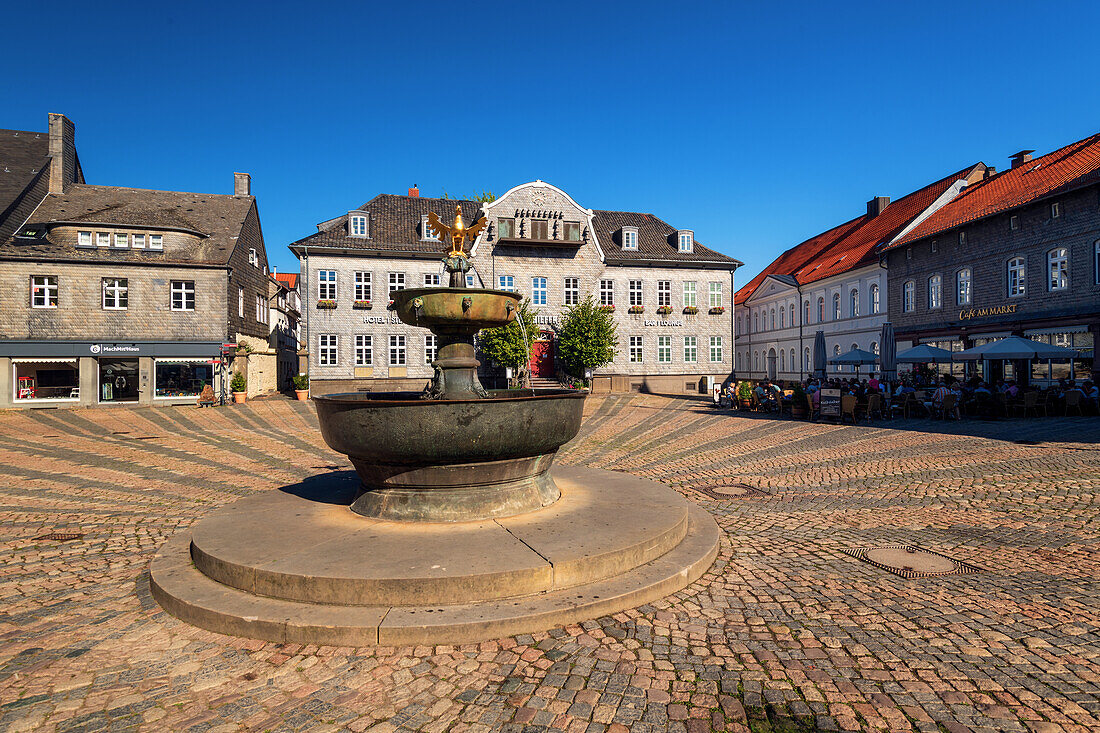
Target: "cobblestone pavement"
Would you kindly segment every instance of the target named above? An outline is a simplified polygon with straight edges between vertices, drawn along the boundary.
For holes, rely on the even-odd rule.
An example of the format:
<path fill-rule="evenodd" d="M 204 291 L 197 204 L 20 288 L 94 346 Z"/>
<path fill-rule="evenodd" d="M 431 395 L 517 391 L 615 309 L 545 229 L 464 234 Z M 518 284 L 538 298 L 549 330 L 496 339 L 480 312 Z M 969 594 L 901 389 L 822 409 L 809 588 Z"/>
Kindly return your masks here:
<path fill-rule="evenodd" d="M 189 408 L 16 411 L 0 414 L 0 729 L 15 731 L 447 730 L 690 731 L 815 727 L 822 729 L 1100 731 L 1100 419 L 1084 418 L 945 424 L 912 421 L 848 427 L 723 414 L 695 400 L 622 395 L 589 398 L 581 434 L 562 454 L 562 461 L 624 471 L 665 481 L 712 511 L 726 533 L 717 563 L 701 580 L 662 602 L 577 626 L 475 645 L 407 648 L 322 648 L 241 640 L 195 629 L 161 612 L 148 593 L 148 560 L 166 537 L 229 501 L 348 465 L 322 445 L 310 405 L 274 400 L 208 411 Z M 845 549 L 916 544 L 979 567 L 978 573 L 907 579 L 852 558 Z M 732 485 L 720 502 L 700 490 Z M 41 537 L 56 532 L 80 533 L 69 541 Z"/>

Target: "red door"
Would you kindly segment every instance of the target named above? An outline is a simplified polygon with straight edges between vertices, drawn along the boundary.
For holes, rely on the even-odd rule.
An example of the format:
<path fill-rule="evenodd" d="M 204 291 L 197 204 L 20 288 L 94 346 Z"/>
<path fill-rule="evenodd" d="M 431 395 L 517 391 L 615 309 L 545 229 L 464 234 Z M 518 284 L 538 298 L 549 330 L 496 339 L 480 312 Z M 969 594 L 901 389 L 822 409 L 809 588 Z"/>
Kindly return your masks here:
<path fill-rule="evenodd" d="M 533 345 L 533 351 L 530 365 L 530 371 L 533 377 L 548 378 L 555 377 L 553 346 L 552 341 L 544 340 L 536 340 Z"/>

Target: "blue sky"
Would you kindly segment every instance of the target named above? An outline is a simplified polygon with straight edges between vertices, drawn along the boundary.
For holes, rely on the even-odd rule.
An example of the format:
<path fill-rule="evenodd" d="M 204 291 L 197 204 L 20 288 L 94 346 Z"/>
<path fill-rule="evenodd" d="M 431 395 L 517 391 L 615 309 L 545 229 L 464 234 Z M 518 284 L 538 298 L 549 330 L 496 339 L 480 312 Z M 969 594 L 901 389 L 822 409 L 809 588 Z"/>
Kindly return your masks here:
<path fill-rule="evenodd" d="M 535 178 L 556 184 L 587 207 L 652 212 L 677 227 L 694 228 L 698 240 L 746 262 L 737 279 L 743 284 L 782 250 L 860 213 L 873 195 L 900 196 L 980 159 L 1001 169 L 1021 147 L 1045 152 L 1100 130 L 1099 3 L 955 3 L 358 3 L 346 5 L 287 3 L 25 3 L 8 10 L 1 127 L 44 131 L 47 112 L 62 112 L 74 119 L 82 165 L 91 183 L 206 192 L 231 192 L 233 171 L 252 173 L 270 259 L 281 271 L 298 269 L 285 245 L 315 230 L 315 225 L 384 192 L 401 193 L 418 183 L 423 195 L 498 192 Z"/>

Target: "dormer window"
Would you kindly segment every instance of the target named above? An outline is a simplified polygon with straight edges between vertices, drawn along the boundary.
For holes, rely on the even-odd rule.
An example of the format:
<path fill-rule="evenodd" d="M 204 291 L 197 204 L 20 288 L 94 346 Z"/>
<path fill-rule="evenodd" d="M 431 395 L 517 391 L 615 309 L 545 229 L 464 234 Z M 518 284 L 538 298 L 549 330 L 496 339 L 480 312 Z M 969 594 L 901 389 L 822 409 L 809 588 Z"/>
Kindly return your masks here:
<path fill-rule="evenodd" d="M 623 227 L 622 232 L 622 246 L 624 250 L 638 250 L 638 231 L 636 227 Z"/>
<path fill-rule="evenodd" d="M 359 212 L 349 212 L 349 222 L 348 227 L 349 235 L 355 237 L 368 237 L 368 229 L 367 214 Z"/>
<path fill-rule="evenodd" d="M 428 219 L 428 215 L 426 214 L 421 216 L 420 228 L 421 240 L 426 241 L 434 241 L 438 240 L 438 236 L 431 230 Z"/>
<path fill-rule="evenodd" d="M 678 251 L 682 253 L 691 253 L 693 250 L 693 232 L 690 230 L 681 230 L 677 232 Z"/>
<path fill-rule="evenodd" d="M 77 247 L 94 247 L 92 232 L 88 231 L 80 231 L 78 234 L 78 238 Z"/>

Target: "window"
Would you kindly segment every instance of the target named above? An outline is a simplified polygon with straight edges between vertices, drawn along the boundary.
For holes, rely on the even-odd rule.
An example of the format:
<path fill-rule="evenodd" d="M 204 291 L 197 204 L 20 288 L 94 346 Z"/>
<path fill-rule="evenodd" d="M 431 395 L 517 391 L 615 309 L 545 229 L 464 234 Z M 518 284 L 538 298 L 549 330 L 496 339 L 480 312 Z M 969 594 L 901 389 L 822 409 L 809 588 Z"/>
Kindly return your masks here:
<path fill-rule="evenodd" d="M 532 280 L 532 304 L 537 305 L 547 305 L 547 279 L 544 277 L 534 277 Z"/>
<path fill-rule="evenodd" d="M 425 364 L 430 365 L 437 358 L 438 340 L 436 334 L 426 334 L 424 337 L 425 359 Z"/>
<path fill-rule="evenodd" d="M 144 249 L 146 244 L 146 235 L 142 234 L 134 234 L 132 237 L 131 247 L 135 249 Z"/>
<path fill-rule="evenodd" d="M 171 305 L 171 310 L 176 311 L 193 311 L 195 308 L 195 285 L 193 281 L 171 281 L 170 285 Z"/>
<path fill-rule="evenodd" d="M 248 262 L 255 267 L 259 268 L 259 259 L 257 251 L 255 248 L 249 248 Z"/>
<path fill-rule="evenodd" d="M 335 270 L 318 270 L 318 298 L 321 300 L 336 300 L 337 296 L 337 275 Z"/>
<path fill-rule="evenodd" d="M 498 276 L 498 289 L 504 291 L 515 292 L 514 281 L 514 276 L 508 275 Z"/>
<path fill-rule="evenodd" d="M 392 292 L 405 289 L 406 285 L 406 281 L 405 274 L 397 272 L 389 274 L 389 291 Z"/>
<path fill-rule="evenodd" d="M 959 231 L 958 236 L 958 244 L 960 247 L 965 246 L 967 242 L 966 237 L 966 231 Z"/>
<path fill-rule="evenodd" d="M 629 363 L 642 363 L 642 336 L 629 336 Z"/>
<path fill-rule="evenodd" d="M 357 334 L 355 337 L 355 366 L 362 367 L 368 367 L 373 365 L 373 350 L 372 335 Z"/>
<path fill-rule="evenodd" d="M 549 240 L 548 227 L 548 221 L 544 219 L 531 219 L 531 239 L 545 241 Z"/>
<path fill-rule="evenodd" d="M 657 336 L 657 357 L 659 363 L 672 363 L 671 336 Z"/>
<path fill-rule="evenodd" d="M 1061 208 L 1059 202 L 1055 202 L 1051 204 L 1051 218 L 1059 218 L 1061 215 Z"/>
<path fill-rule="evenodd" d="M 697 363 L 697 336 L 684 336 L 684 361 L 687 363 Z"/>
<path fill-rule="evenodd" d="M 723 336 L 710 336 L 710 361 L 714 363 L 719 363 L 723 361 Z"/>
<path fill-rule="evenodd" d="M 498 218 L 497 222 L 498 238 L 501 239 L 509 239 L 514 237 L 515 218 Z"/>
<path fill-rule="evenodd" d="M 754 332 L 759 332 L 759 310 L 754 315 Z"/>
<path fill-rule="evenodd" d="M 56 308 L 58 305 L 58 280 L 57 276 L 31 276 L 31 305 L 35 308 Z"/>
<path fill-rule="evenodd" d="M 354 273 L 354 301 L 372 301 L 372 273 L 359 271 Z"/>
<path fill-rule="evenodd" d="M 581 237 L 581 227 L 579 222 L 565 222 L 563 227 L 564 231 L 564 238 L 566 241 L 575 242 L 580 241 Z"/>
<path fill-rule="evenodd" d="M 1048 271 L 1049 275 L 1048 284 L 1049 291 L 1055 291 L 1067 289 L 1069 285 L 1068 268 L 1068 248 L 1055 248 L 1048 253 Z"/>
<path fill-rule="evenodd" d="M 937 240 L 933 239 L 931 242 L 930 248 L 932 253 L 934 253 L 938 252 L 938 245 Z"/>
<path fill-rule="evenodd" d="M 907 281 L 903 287 L 903 297 L 902 308 L 903 312 L 913 312 L 914 308 L 915 292 L 915 283 L 912 281 Z"/>
<path fill-rule="evenodd" d="M 803 354 L 803 363 L 802 367 L 803 371 L 809 371 L 810 365 L 810 348 L 805 346 Z"/>
<path fill-rule="evenodd" d="M 930 277 L 928 281 L 928 309 L 939 309 L 942 305 L 942 280 L 941 276 L 937 274 Z"/>
<path fill-rule="evenodd" d="M 266 323 L 268 319 L 268 306 L 266 298 L 263 294 L 256 294 L 256 320 L 260 323 Z"/>
<path fill-rule="evenodd" d="M 601 280 L 599 286 L 599 303 L 603 306 L 614 306 L 614 282 L 611 280 Z"/>
<path fill-rule="evenodd" d="M 770 326 L 771 330 L 776 330 L 776 311 L 774 307 L 770 311 Z"/>
<path fill-rule="evenodd" d="M 791 303 L 788 308 L 789 316 L 789 325 L 792 327 L 796 325 L 795 316 L 795 304 Z"/>
<path fill-rule="evenodd" d="M 164 363 L 157 359 L 155 366 L 155 397 L 168 398 L 199 397 L 205 385 L 213 385 L 214 373 L 214 366 L 209 364 L 189 363 Z"/>
<path fill-rule="evenodd" d="M 244 287 L 238 287 L 238 314 L 240 318 L 244 318 Z"/>
<path fill-rule="evenodd" d="M 638 237 L 636 229 L 628 229 L 624 228 L 622 234 L 623 249 L 628 250 L 637 250 L 638 246 Z"/>
<path fill-rule="evenodd" d="M 1095 284 L 1100 284 L 1100 239 L 1094 245 L 1094 278 Z"/>
<path fill-rule="evenodd" d="M 683 231 L 678 234 L 678 248 L 679 252 L 686 253 L 692 252 L 693 238 L 693 233 L 689 231 Z"/>
<path fill-rule="evenodd" d="M 406 335 L 390 335 L 389 340 L 390 351 L 389 358 L 389 362 L 390 366 L 406 366 Z"/>
<path fill-rule="evenodd" d="M 77 246 L 82 247 L 90 247 L 94 246 L 92 232 L 80 231 L 82 232 L 78 232 L 78 239 Z"/>
<path fill-rule="evenodd" d="M 692 281 L 685 281 L 683 284 L 683 293 L 684 307 L 697 307 L 696 292 L 696 282 Z"/>
<path fill-rule="evenodd" d="M 968 268 L 964 268 L 957 273 L 956 280 L 957 305 L 962 306 L 971 304 L 971 270 Z"/>
<path fill-rule="evenodd" d="M 367 216 L 359 214 L 361 215 L 351 215 L 349 218 L 349 231 L 351 236 L 362 237 L 367 237 Z"/>
<path fill-rule="evenodd" d="M 871 284 L 869 291 L 869 298 L 871 305 L 871 313 L 876 314 L 880 312 L 880 292 L 878 284 Z"/>
<path fill-rule="evenodd" d="M 128 306 L 128 279 L 122 278 L 104 278 L 102 281 L 102 308 L 112 310 L 125 310 Z"/>
<path fill-rule="evenodd" d="M 643 284 L 641 280 L 628 280 L 628 300 L 630 306 L 643 306 Z"/>
<path fill-rule="evenodd" d="M 911 247 L 907 247 L 905 251 L 905 256 L 907 260 L 911 260 L 912 258 L 912 249 Z"/>
<path fill-rule="evenodd" d="M 806 300 L 804 303 L 803 324 L 809 324 L 810 320 L 810 301 Z"/>
<path fill-rule="evenodd" d="M 796 370 L 795 354 L 795 350 L 792 348 L 789 353 L 790 355 L 790 359 L 789 363 L 791 372 Z"/>
<path fill-rule="evenodd" d="M 476 283 L 475 282 L 475 275 L 471 274 L 466 274 L 466 284 L 467 288 L 474 288 Z"/>
<path fill-rule="evenodd" d="M 833 309 L 833 320 L 836 321 L 841 319 L 841 311 L 840 294 L 835 292 L 832 299 Z"/>
<path fill-rule="evenodd" d="M 824 297 L 819 297 L 817 300 L 817 319 L 819 323 L 824 322 L 825 318 L 825 304 Z"/>
<path fill-rule="evenodd" d="M 1019 219 L 1018 215 L 1011 215 L 1009 221 L 1010 225 L 1010 229 L 1015 231 L 1019 229 Z"/>
<path fill-rule="evenodd" d="M 781 329 L 785 328 L 785 310 L 781 305 L 778 312 L 779 314 L 779 328 Z"/>
<path fill-rule="evenodd" d="M 154 234 L 149 236 L 149 249 L 154 250 L 163 250 L 163 235 Z"/>
<path fill-rule="evenodd" d="M 741 371 L 742 365 L 742 356 L 740 352 L 737 352 L 735 356 L 736 358 L 736 369 Z"/>
<path fill-rule="evenodd" d="M 334 334 L 320 334 L 318 338 L 319 352 L 319 366 L 333 366 L 337 365 L 338 345 L 338 336 Z"/>
<path fill-rule="evenodd" d="M 879 345 L 877 341 L 873 341 L 870 346 L 871 346 L 871 352 L 876 355 L 880 355 Z"/>
<path fill-rule="evenodd" d="M 709 282 L 708 299 L 708 307 L 714 308 L 718 307 L 722 307 L 723 303 L 722 290 L 722 282 Z"/>
<path fill-rule="evenodd" d="M 849 299 L 849 308 L 851 317 L 856 317 L 860 316 L 860 306 L 858 289 L 854 288 L 850 290 Z"/>
<path fill-rule="evenodd" d="M 671 281 L 665 280 L 659 280 L 657 283 L 657 287 L 658 307 L 671 307 Z M 1098 243 L 1098 248 L 1100 248 L 1100 243 Z"/>
<path fill-rule="evenodd" d="M 753 351 L 753 370 L 759 370 L 759 352 Z"/>
<path fill-rule="evenodd" d="M 440 273 L 427 273 L 423 275 L 424 286 L 440 286 Z"/>
<path fill-rule="evenodd" d="M 1016 257 L 1009 260 L 1007 264 L 1007 283 L 1008 297 L 1019 297 L 1026 295 L 1026 263 L 1024 258 L 1020 257 Z"/>
<path fill-rule="evenodd" d="M 565 305 L 576 305 L 579 301 L 579 279 L 575 277 L 565 277 L 563 291 Z"/>
<path fill-rule="evenodd" d="M 786 353 L 784 349 L 780 349 L 779 354 L 779 371 L 784 372 L 786 371 Z"/>
<path fill-rule="evenodd" d="M 98 247 L 110 247 L 110 234 L 105 232 L 97 232 L 96 237 L 96 242 Z"/>
<path fill-rule="evenodd" d="M 428 220 L 429 216 L 426 214 L 421 216 L 420 229 L 421 240 L 430 241 L 438 240 L 438 236 L 431 228 Z"/>

